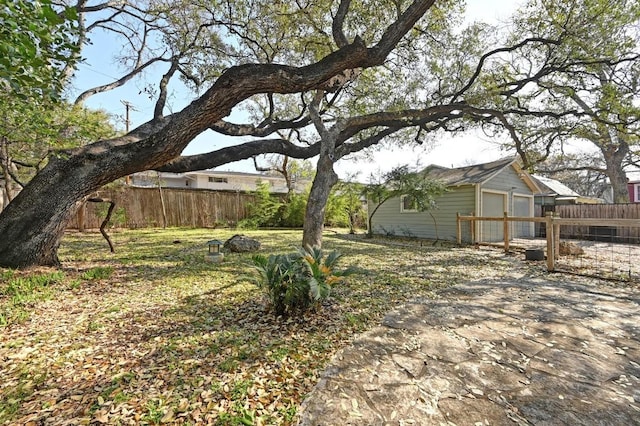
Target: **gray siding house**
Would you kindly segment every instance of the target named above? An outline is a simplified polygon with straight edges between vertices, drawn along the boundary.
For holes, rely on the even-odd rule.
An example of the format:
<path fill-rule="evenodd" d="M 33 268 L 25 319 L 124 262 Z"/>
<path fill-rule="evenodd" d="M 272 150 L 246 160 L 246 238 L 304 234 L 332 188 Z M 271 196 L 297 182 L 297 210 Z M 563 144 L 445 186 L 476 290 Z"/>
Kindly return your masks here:
<path fill-rule="evenodd" d="M 432 165 L 423 170 L 429 177 L 442 181 L 447 185 L 448 191 L 436 199 L 436 207 L 429 211 L 423 212 L 407 209 L 403 197 L 393 198 L 380 205 L 372 220 L 372 230 L 374 234 L 381 234 L 456 241 L 457 230 L 457 214 L 483 216 L 502 217 L 506 211 L 509 216 L 534 217 L 534 196 L 539 190 L 529 174 L 521 168 L 516 158 L 510 157 L 493 162 L 458 168 L 448 168 Z M 470 222 L 465 222 L 462 228 L 462 239 L 467 242 L 474 241 L 492 242 L 503 240 L 503 223 L 484 221 L 475 226 L 475 234 L 472 239 Z M 520 238 L 529 238 L 534 236 L 534 223 L 520 222 L 512 222 L 510 235 Z M 369 212 L 373 211 L 376 206 L 369 201 Z"/>

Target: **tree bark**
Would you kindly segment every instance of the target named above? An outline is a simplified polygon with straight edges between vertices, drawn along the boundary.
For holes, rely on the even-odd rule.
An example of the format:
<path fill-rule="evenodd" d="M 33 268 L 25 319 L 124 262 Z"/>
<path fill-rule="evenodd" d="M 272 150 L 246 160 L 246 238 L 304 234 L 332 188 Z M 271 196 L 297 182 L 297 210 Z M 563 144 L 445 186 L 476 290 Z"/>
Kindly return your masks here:
<path fill-rule="evenodd" d="M 302 244 L 304 248 L 321 247 L 326 205 L 332 188 L 338 181 L 338 177 L 334 170 L 334 159 L 329 155 L 325 154 L 320 156 L 318 162 L 316 175 L 313 181 L 306 207 L 303 228 L 303 237 Z"/>
<path fill-rule="evenodd" d="M 613 194 L 613 202 L 617 204 L 620 203 L 629 203 L 630 199 L 627 185 L 628 181 L 623 166 L 623 162 L 629 151 L 628 145 L 622 143 L 618 145 L 617 149 L 612 151 L 604 149 L 602 150 L 606 166 L 607 174 L 609 178 Z"/>
<path fill-rule="evenodd" d="M 606 169 L 606 173 L 609 179 L 612 190 L 614 203 L 629 203 L 630 201 L 627 184 L 627 179 L 623 164 L 630 151 L 629 145 L 626 139 L 627 135 L 605 126 L 599 126 L 598 131 L 592 139 L 593 143 L 600 148 L 605 162 Z"/>

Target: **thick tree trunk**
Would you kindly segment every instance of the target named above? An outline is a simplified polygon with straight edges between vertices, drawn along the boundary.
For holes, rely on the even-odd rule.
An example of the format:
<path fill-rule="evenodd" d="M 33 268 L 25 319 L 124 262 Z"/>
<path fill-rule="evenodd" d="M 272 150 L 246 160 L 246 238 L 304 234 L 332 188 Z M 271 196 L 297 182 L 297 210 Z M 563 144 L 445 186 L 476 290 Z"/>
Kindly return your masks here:
<path fill-rule="evenodd" d="M 306 207 L 304 220 L 302 245 L 306 248 L 318 247 L 322 247 L 322 235 L 324 223 L 326 205 L 332 188 L 338 181 L 338 177 L 334 170 L 334 162 L 331 155 L 321 154 L 318 162 L 316 175 L 313 181 Z"/>
<path fill-rule="evenodd" d="M 623 167 L 623 163 L 629 152 L 629 147 L 627 143 L 619 138 L 617 138 L 617 144 L 613 145 L 615 148 L 608 148 L 605 146 L 601 148 L 605 162 L 607 171 L 607 175 L 609 178 L 613 194 L 613 203 L 629 203 L 630 201 L 627 184 L 628 183 L 626 173 Z"/>
<path fill-rule="evenodd" d="M 64 230 L 86 197 L 97 190 L 103 185 L 125 175 L 130 171 L 144 169 L 147 164 L 144 160 L 152 157 L 141 156 L 135 149 L 128 153 L 122 149 L 96 150 L 95 146 L 90 149 L 84 149 L 67 158 L 51 157 L 48 163 L 0 214 L 0 266 L 11 267 L 23 267 L 35 265 L 58 266 L 59 262 L 57 252 Z"/>
<path fill-rule="evenodd" d="M 630 199 L 628 190 L 626 173 L 625 172 L 620 164 L 615 164 L 609 165 L 607 162 L 607 174 L 609 178 L 612 189 L 613 195 L 613 202 L 617 204 L 620 203 L 629 203 Z"/>

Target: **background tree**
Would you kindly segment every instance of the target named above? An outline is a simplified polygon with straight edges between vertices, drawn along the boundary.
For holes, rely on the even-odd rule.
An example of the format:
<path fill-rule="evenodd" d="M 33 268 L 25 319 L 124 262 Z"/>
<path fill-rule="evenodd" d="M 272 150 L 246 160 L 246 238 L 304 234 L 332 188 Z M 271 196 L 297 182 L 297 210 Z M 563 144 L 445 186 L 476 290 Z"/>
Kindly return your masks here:
<path fill-rule="evenodd" d="M 355 234 L 357 226 L 363 225 L 366 215 L 363 203 L 363 197 L 364 185 L 356 181 L 358 174 L 351 174 L 344 179 L 338 182 L 333 191 L 335 195 L 333 198 L 339 206 L 331 210 L 337 210 L 338 214 L 342 213 L 345 217 L 351 234 Z M 331 206 L 331 197 L 329 203 Z"/>
<path fill-rule="evenodd" d="M 108 115 L 100 111 L 94 111 L 60 101 L 50 101 L 42 100 L 35 102 L 15 96 L 0 97 L 0 169 L 2 173 L 4 188 L 5 204 L 11 201 L 16 193 L 26 185 L 36 173 L 46 165 L 47 157 L 51 150 L 68 149 L 84 145 L 97 139 L 115 136 L 116 132 L 110 123 Z"/>
<path fill-rule="evenodd" d="M 310 181 L 313 177 L 314 173 L 314 169 L 311 163 L 307 160 L 299 160 L 293 159 L 285 155 L 276 155 L 267 156 L 267 165 L 259 165 L 256 157 L 253 158 L 254 164 L 256 171 L 263 172 L 268 174 L 282 176 L 285 180 L 287 190 L 286 201 L 290 200 L 297 188 L 299 188 L 301 183 L 305 181 Z"/>
<path fill-rule="evenodd" d="M 514 28 L 518 38 L 523 34 L 561 40 L 562 46 L 549 51 L 530 52 L 514 61 L 503 73 L 512 73 L 519 68 L 529 68 L 537 62 L 548 61 L 550 55 L 563 61 L 564 67 L 533 80 L 527 95 L 517 97 L 519 104 L 528 108 L 553 112 L 556 116 L 524 116 L 514 122 L 521 139 L 518 149 L 527 164 L 532 165 L 553 156 L 560 156 L 566 142 L 589 143 L 596 147 L 601 157 L 595 162 L 591 160 L 580 164 L 585 169 L 604 171 L 612 187 L 614 203 L 629 202 L 625 169 L 630 155 L 640 141 L 639 124 L 640 110 L 637 105 L 640 88 L 639 41 L 640 5 L 637 1 L 589 0 L 581 2 L 537 0 L 530 2 L 520 15 Z M 601 161 L 602 167 L 595 166 Z"/>
<path fill-rule="evenodd" d="M 388 172 L 370 176 L 370 183 L 365 188 L 364 193 L 369 201 L 368 222 L 368 234 L 371 238 L 373 234 L 372 220 L 379 207 L 389 200 L 394 198 L 405 197 L 402 202 L 412 209 L 422 212 L 428 211 L 436 207 L 436 198 L 446 192 L 446 186 L 440 182 L 429 178 L 426 173 L 412 170 L 408 165 L 402 165 L 394 168 Z"/>
<path fill-rule="evenodd" d="M 558 156 L 552 156 L 536 166 L 536 173 L 540 174 L 547 177 L 558 180 L 579 194 L 588 197 L 605 198 L 611 187 L 608 182 L 607 171 L 603 159 L 586 152 L 585 154 L 566 154 Z"/>

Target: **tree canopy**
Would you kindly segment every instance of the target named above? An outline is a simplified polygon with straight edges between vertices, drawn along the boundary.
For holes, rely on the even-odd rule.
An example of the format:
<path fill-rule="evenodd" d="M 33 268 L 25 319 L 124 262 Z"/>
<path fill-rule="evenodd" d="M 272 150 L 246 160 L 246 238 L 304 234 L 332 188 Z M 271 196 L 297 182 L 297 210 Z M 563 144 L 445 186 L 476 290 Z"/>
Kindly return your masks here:
<path fill-rule="evenodd" d="M 529 52 L 511 63 L 511 70 L 529 69 L 534 64 L 549 61 L 549 57 L 562 66 L 532 81 L 527 91 L 513 98 L 520 106 L 533 110 L 546 111 L 545 115 L 524 115 L 513 122 L 518 134 L 517 148 L 526 163 L 533 165 L 548 158 L 566 155 L 564 149 L 567 142 L 590 144 L 599 150 L 600 160 L 583 162 L 580 167 L 606 174 L 613 189 L 615 202 L 628 202 L 625 167 L 633 161 L 631 157 L 638 148 L 640 110 L 638 106 L 640 68 L 638 60 L 640 56 L 640 4 L 636 1 L 587 0 L 579 2 L 537 0 L 530 2 L 515 22 L 515 30 L 518 36 L 529 33 L 555 39 L 563 43 L 552 50 Z M 569 167 L 576 168 L 575 162 Z"/>
<path fill-rule="evenodd" d="M 579 120 L 591 114 L 572 106 L 556 107 L 546 100 L 560 95 L 542 90 L 548 82 L 566 76 L 589 75 L 593 67 L 632 61 L 588 33 L 605 28 L 620 17 L 601 18 L 613 2 L 591 0 L 580 7 L 568 0 L 531 0 L 515 19 L 511 34 L 485 24 L 464 25 L 460 2 L 427 0 L 256 1 L 230 0 L 204 3 L 195 1 L 96 3 L 86 0 L 73 4 L 81 25 L 76 44 L 87 43 L 93 31 L 103 31 L 119 39 L 122 45 L 120 62 L 126 71 L 114 82 L 81 92 L 76 102 L 125 84 L 155 65 L 163 67 L 163 74 L 150 93 L 156 101 L 153 119 L 124 135 L 62 152 L 51 159 L 0 216 L 0 231 L 18 244 L 0 244 L 0 260 L 3 265 L 57 264 L 56 252 L 63 227 L 80 201 L 102 185 L 133 172 L 150 169 L 179 172 L 209 168 L 267 153 L 278 153 L 301 159 L 319 156 L 317 194 L 312 187 L 309 203 L 320 206 L 336 179 L 333 164 L 341 158 L 384 143 L 423 143 L 443 131 L 462 131 L 476 125 L 488 132 L 507 132 L 527 161 L 528 144 L 536 136 L 530 129 Z M 182 151 L 197 136 L 208 129 L 231 136 L 251 136 L 255 139 L 194 156 L 181 156 Z M 170 84 L 177 78 L 194 89 L 194 101 L 180 112 L 167 113 Z M 247 123 L 233 123 L 224 119 L 237 107 L 246 107 L 251 113 Z M 304 222 L 319 223 L 319 209 Z"/>

